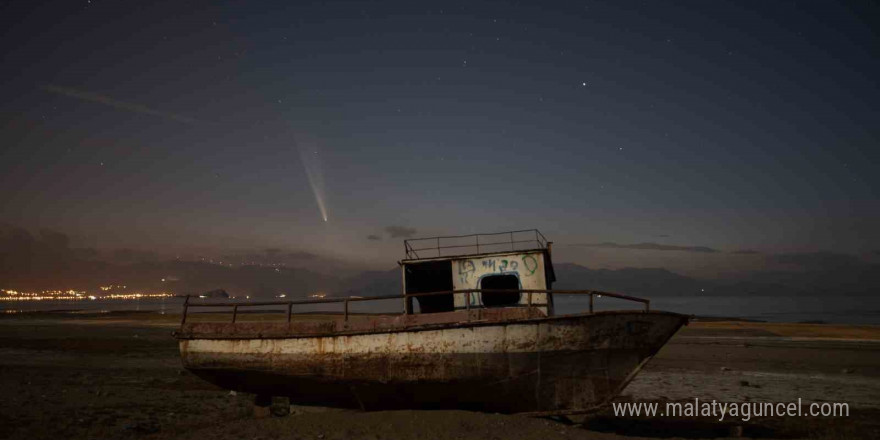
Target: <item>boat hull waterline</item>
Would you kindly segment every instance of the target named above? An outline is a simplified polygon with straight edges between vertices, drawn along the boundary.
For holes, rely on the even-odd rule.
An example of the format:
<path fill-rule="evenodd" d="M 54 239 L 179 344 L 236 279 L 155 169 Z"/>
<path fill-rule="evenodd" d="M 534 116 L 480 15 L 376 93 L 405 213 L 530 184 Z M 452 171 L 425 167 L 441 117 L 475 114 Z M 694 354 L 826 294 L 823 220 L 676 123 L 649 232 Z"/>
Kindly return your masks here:
<path fill-rule="evenodd" d="M 289 397 L 292 404 L 359 408 L 366 410 L 409 409 L 465 409 L 504 413 L 567 414 L 590 412 L 611 401 L 687 320 L 687 316 L 666 312 L 617 311 L 490 322 L 464 322 L 393 329 L 290 335 L 236 335 L 235 324 L 226 324 L 231 331 L 206 333 L 195 331 L 199 324 L 186 324 L 178 335 L 183 366 L 202 378 L 224 388 L 261 395 Z"/>

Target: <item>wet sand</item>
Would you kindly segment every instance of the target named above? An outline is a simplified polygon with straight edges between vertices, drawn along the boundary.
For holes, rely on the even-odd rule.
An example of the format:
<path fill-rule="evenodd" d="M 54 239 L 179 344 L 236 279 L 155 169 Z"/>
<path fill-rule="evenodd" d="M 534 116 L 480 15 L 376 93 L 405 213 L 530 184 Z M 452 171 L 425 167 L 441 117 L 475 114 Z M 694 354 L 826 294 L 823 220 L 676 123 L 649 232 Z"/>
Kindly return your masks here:
<path fill-rule="evenodd" d="M 0 438 L 22 439 L 105 438 L 195 438 L 257 439 L 280 438 L 325 439 L 362 438 L 530 439 L 535 438 L 621 439 L 632 436 L 676 438 L 715 438 L 737 434 L 765 438 L 880 438 L 880 327 L 732 322 L 695 322 L 680 331 L 625 390 L 620 401 L 691 401 L 695 398 L 731 402 L 759 401 L 788 402 L 798 400 L 848 402 L 851 416 L 839 418 L 754 418 L 750 421 L 679 418 L 614 417 L 610 409 L 576 422 L 454 411 L 394 411 L 365 413 L 357 411 L 296 407 L 290 416 L 255 419 L 252 414 L 252 396 L 215 388 L 181 369 L 176 342 L 171 336 L 179 316 L 148 313 L 74 314 L 42 313 L 0 316 L 0 385 L 4 398 L 0 400 Z"/>

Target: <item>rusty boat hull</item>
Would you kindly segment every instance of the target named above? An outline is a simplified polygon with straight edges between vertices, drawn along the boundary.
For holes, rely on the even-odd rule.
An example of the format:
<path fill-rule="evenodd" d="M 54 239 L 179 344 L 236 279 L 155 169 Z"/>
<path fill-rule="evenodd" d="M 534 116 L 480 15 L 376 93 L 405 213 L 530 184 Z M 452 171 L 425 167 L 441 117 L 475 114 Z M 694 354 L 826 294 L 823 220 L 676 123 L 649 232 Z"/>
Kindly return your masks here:
<path fill-rule="evenodd" d="M 658 350 L 688 321 L 685 315 L 655 311 L 615 311 L 545 317 L 528 310 L 520 317 L 493 315 L 491 310 L 458 312 L 433 317 L 406 315 L 384 319 L 370 319 L 360 324 L 348 321 L 270 323 L 186 323 L 177 334 L 183 366 L 205 380 L 228 389 L 270 396 L 288 396 L 292 404 L 359 408 L 364 410 L 453 408 L 505 413 L 572 414 L 594 411 L 618 395 Z"/>

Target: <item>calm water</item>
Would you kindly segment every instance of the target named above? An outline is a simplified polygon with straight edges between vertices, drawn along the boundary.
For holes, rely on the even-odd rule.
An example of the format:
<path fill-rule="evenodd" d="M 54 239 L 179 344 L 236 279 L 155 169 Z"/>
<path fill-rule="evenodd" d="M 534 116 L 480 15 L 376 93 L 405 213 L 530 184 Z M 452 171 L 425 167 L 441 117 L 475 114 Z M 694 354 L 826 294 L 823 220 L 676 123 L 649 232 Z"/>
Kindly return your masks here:
<path fill-rule="evenodd" d="M 863 324 L 880 325 L 880 298 L 868 297 L 859 298 L 806 296 L 797 298 L 785 297 L 669 297 L 652 299 L 651 306 L 652 310 L 663 310 L 703 316 L 736 317 L 777 322 L 822 321 L 832 323 Z M 25 301 L 0 303 L 0 313 L 39 311 L 96 312 L 127 311 L 150 311 L 161 313 L 179 314 L 182 308 L 183 298 L 163 298 L 159 299 L 72 301 Z M 556 297 L 557 312 L 564 313 L 587 311 L 588 297 L 561 295 Z M 351 303 L 350 312 L 392 312 L 400 310 L 400 300 L 386 300 L 373 303 Z M 621 309 L 639 309 L 641 304 L 605 297 L 595 299 L 596 310 Z M 295 311 L 342 311 L 342 304 L 320 304 L 322 305 L 295 306 Z M 231 301 L 215 299 L 190 299 L 191 304 L 205 304 Z M 284 306 L 251 308 L 246 310 L 276 310 L 283 313 Z M 219 311 L 223 309 L 193 308 L 189 311 Z M 234 302 L 246 303 L 247 299 Z"/>
<path fill-rule="evenodd" d="M 860 298 L 803 296 L 795 298 L 759 296 L 754 297 L 705 296 L 701 297 L 673 297 L 655 298 L 651 300 L 651 309 L 662 310 L 702 316 L 735 317 L 775 322 L 823 321 L 830 323 L 865 324 L 880 325 L 880 298 L 864 297 Z M 559 311 L 584 310 L 588 307 L 588 298 L 570 296 L 564 297 L 560 296 L 555 299 Z M 618 308 L 639 308 L 629 302 L 605 297 L 595 299 L 595 306 L 598 310 Z"/>
<path fill-rule="evenodd" d="M 0 302 L 0 313 L 21 313 L 41 311 L 74 312 L 86 313 L 99 312 L 134 311 L 149 311 L 164 314 L 181 314 L 184 299 L 177 297 L 131 300 L 78 300 L 36 301 L 6 301 Z M 252 301 L 259 301 L 263 302 L 274 301 L 282 302 L 287 299 L 263 299 L 257 300 L 235 299 L 204 299 L 191 297 L 189 301 L 190 307 L 188 313 L 211 312 L 231 312 L 232 307 L 198 307 L 199 305 L 225 303 L 247 304 Z M 362 312 L 395 312 L 401 310 L 401 300 L 380 300 L 350 304 L 349 311 L 353 313 Z M 331 303 L 329 304 L 295 305 L 293 311 L 298 312 L 340 312 L 344 311 L 342 303 Z M 286 308 L 283 304 L 275 306 L 253 306 L 239 309 L 239 313 L 244 313 L 252 311 L 275 311 L 279 313 L 286 313 Z"/>

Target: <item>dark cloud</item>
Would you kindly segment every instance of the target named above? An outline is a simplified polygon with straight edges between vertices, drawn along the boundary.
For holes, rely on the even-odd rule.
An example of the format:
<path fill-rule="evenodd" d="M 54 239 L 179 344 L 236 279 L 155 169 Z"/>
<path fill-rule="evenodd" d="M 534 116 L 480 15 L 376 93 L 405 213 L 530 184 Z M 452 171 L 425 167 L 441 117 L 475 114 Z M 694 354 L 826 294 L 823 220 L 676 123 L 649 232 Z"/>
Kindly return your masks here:
<path fill-rule="evenodd" d="M 858 266 L 864 264 L 860 258 L 854 255 L 822 251 L 823 252 L 779 254 L 775 256 L 775 260 L 780 263 L 799 266 L 806 269 L 816 269 L 825 270 L 846 267 Z"/>
<path fill-rule="evenodd" d="M 610 242 L 603 242 L 605 243 L 581 244 L 576 244 L 572 246 L 592 247 L 618 249 L 645 250 L 669 251 L 697 252 L 702 253 L 714 253 L 719 252 L 715 249 L 702 246 L 688 246 L 666 245 L 654 243 L 621 244 Z"/>
<path fill-rule="evenodd" d="M 127 263 L 150 262 L 155 262 L 160 260 L 159 255 L 153 251 L 125 248 L 120 248 L 111 252 L 111 260 L 117 263 Z"/>
<path fill-rule="evenodd" d="M 416 229 L 402 226 L 386 226 L 385 231 L 393 238 L 407 238 L 412 237 L 416 233 Z"/>
<path fill-rule="evenodd" d="M 299 260 L 309 260 L 317 258 L 320 258 L 320 256 L 314 253 L 302 251 L 291 251 L 286 254 L 286 259 Z"/>
<path fill-rule="evenodd" d="M 368 240 L 377 241 L 382 240 L 382 238 L 380 236 L 371 234 L 366 237 Z"/>
<path fill-rule="evenodd" d="M 732 251 L 729 253 L 734 254 L 748 255 L 753 254 L 760 254 L 761 252 L 754 250 L 748 249 L 744 249 L 742 250 L 738 250 Z"/>
<path fill-rule="evenodd" d="M 665 234 L 660 234 L 656 235 L 656 237 L 663 238 L 667 238 L 671 237 L 671 235 Z"/>

